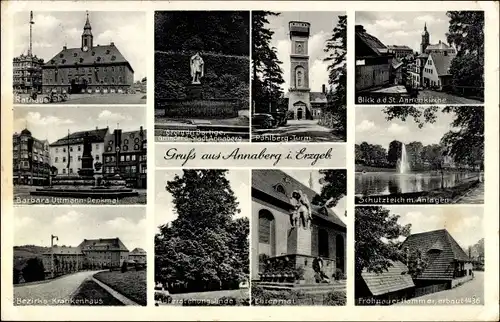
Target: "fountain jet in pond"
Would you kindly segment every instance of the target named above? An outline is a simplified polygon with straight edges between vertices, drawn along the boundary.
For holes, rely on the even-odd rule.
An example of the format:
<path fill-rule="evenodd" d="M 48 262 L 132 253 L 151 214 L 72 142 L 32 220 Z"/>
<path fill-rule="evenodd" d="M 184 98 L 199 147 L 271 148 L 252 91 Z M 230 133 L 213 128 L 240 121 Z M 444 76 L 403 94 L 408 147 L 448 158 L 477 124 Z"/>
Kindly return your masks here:
<path fill-rule="evenodd" d="M 101 199 L 99 198 L 110 199 L 137 196 L 138 192 L 126 187 L 126 181 L 118 174 L 100 180 L 96 180 L 93 166 L 92 145 L 88 131 L 83 138 L 83 152 L 81 160 L 81 167 L 77 175 L 70 175 L 68 170 L 68 175 L 62 175 L 54 176 L 51 187 L 40 188 L 30 192 L 30 195 L 60 197 L 86 198 Z M 68 146 L 69 144 L 69 134 L 68 136 Z M 117 149 L 117 154 L 120 152 Z M 71 158 L 68 155 L 68 160 Z"/>
<path fill-rule="evenodd" d="M 398 163 L 397 168 L 399 173 L 401 174 L 405 174 L 409 172 L 410 171 L 410 167 L 408 161 L 408 157 L 405 145 L 406 144 L 402 143 L 401 152 L 401 156 L 398 160 Z"/>

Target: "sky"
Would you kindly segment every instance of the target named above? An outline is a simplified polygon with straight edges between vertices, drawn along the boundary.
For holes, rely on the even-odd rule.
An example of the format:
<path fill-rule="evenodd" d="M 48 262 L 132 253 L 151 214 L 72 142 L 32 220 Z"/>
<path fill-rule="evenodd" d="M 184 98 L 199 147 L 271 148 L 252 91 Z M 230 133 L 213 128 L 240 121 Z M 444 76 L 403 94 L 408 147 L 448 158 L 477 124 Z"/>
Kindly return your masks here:
<path fill-rule="evenodd" d="M 312 174 L 312 181 L 313 185 L 312 189 L 319 194 L 321 193 L 321 188 L 322 186 L 319 181 L 322 176 L 318 170 L 290 170 L 282 169 L 282 171 L 293 177 L 301 183 L 311 188 L 310 185 L 310 179 Z M 340 199 L 336 206 L 331 209 L 336 213 L 340 220 L 346 223 L 346 219 L 345 215 L 346 207 L 347 197 L 342 197 L 344 198 Z"/>
<path fill-rule="evenodd" d="M 438 144 L 442 136 L 451 129 L 450 125 L 454 114 L 437 112 L 437 118 L 435 124 L 425 124 L 423 128 L 419 130 L 418 126 L 411 117 L 404 122 L 398 119 L 387 121 L 383 112 L 383 107 L 371 106 L 365 106 L 361 107 L 356 107 L 355 112 L 356 119 L 355 138 L 356 145 L 365 141 L 371 144 L 379 144 L 387 149 L 391 141 L 396 140 L 400 141 L 406 144 L 415 141 L 420 141 L 423 145 Z"/>
<path fill-rule="evenodd" d="M 405 45 L 420 53 L 421 36 L 424 29 L 425 22 L 430 36 L 430 43 L 435 44 L 441 41 L 447 43 L 445 34 L 448 33 L 449 19 L 446 15 L 446 11 L 430 12 L 361 12 L 357 11 L 355 17 L 355 22 L 364 26 L 365 30 L 370 34 L 378 38 L 384 45 Z"/>
<path fill-rule="evenodd" d="M 64 107 L 59 106 L 45 107 L 23 107 L 19 106 L 14 109 L 14 131 L 18 133 L 27 127 L 35 138 L 42 140 L 47 139 L 50 144 L 68 135 L 68 128 L 71 133 L 79 131 L 92 130 L 96 128 L 104 128 L 108 125 L 111 134 L 118 124 L 123 131 L 130 131 L 139 130 L 142 125 L 146 130 L 146 113 L 142 107 L 112 107 L 108 109 L 104 108 L 86 106 Z"/>
<path fill-rule="evenodd" d="M 176 174 L 182 175 L 182 170 L 157 170 L 155 173 L 155 226 L 158 227 L 167 223 L 171 222 L 177 218 L 172 200 L 171 194 L 165 190 L 167 182 L 173 180 Z M 250 174 L 249 170 L 229 170 L 226 174 L 227 178 L 239 204 L 238 207 L 241 211 L 232 218 L 246 217 L 250 219 L 251 208 L 250 191 Z"/>
<path fill-rule="evenodd" d="M 145 207 L 132 207 L 102 206 L 96 207 L 92 206 L 80 207 L 69 206 L 65 207 L 35 207 L 16 207 L 14 219 L 14 245 L 19 246 L 26 245 L 49 246 L 51 233 L 59 238 L 57 245 L 77 246 L 85 239 L 110 238 L 119 238 L 131 252 L 136 247 L 147 249 L 150 242 L 147 228 Z"/>
<path fill-rule="evenodd" d="M 111 11 L 109 12 L 89 12 L 89 19 L 92 27 L 93 41 L 94 45 L 109 45 L 112 41 L 122 54 L 129 62 L 134 70 L 134 81 L 139 80 L 147 76 L 146 69 L 146 51 L 147 45 L 145 12 L 125 12 Z M 86 19 L 86 13 L 82 11 L 66 12 L 48 11 L 38 12 L 33 12 L 34 23 L 32 33 L 33 53 L 47 62 L 60 52 L 65 44 L 69 48 L 79 48 L 81 44 L 81 36 Z M 16 13 L 13 26 L 14 44 L 14 56 L 27 53 L 29 48 L 29 25 L 30 13 L 26 11 Z"/>
<path fill-rule="evenodd" d="M 483 213 L 483 207 L 469 206 L 452 207 L 446 206 L 384 206 L 393 213 L 401 216 L 398 222 L 403 225 L 410 223 L 412 224 L 411 231 L 412 234 L 417 233 L 441 229 L 445 229 L 449 232 L 462 248 L 467 248 L 475 244 L 482 238 L 484 238 Z"/>
<path fill-rule="evenodd" d="M 338 22 L 338 15 L 345 15 L 345 12 L 300 12 L 282 12 L 280 16 L 274 17 L 268 17 L 269 23 L 268 27 L 275 32 L 271 41 L 271 46 L 277 48 L 278 54 L 278 59 L 284 63 L 280 66 L 284 70 L 283 76 L 285 83 L 281 86 L 286 94 L 290 85 L 290 58 L 291 44 L 289 36 L 288 25 L 289 21 L 305 21 L 311 23 L 310 37 L 309 42 L 309 67 L 310 87 L 312 92 L 321 92 L 323 84 L 328 85 L 328 73 L 327 68 L 328 64 L 322 61 L 326 56 L 323 50 L 327 39 L 331 36 L 334 27 Z"/>

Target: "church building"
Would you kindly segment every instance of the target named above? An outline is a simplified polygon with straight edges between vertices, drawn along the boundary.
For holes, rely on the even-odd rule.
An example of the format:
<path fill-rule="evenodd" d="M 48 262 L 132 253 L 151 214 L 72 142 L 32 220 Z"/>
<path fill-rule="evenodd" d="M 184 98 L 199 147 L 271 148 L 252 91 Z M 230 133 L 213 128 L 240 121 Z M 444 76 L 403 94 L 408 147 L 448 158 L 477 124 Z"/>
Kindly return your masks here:
<path fill-rule="evenodd" d="M 80 47 L 76 48 L 68 48 L 66 46 L 43 66 L 43 71 L 42 88 L 45 93 L 54 90 L 58 92 L 65 92 L 74 94 L 79 93 L 123 93 L 129 90 L 133 84 L 134 80 L 134 70 L 130 64 L 117 48 L 113 42 L 108 45 L 104 45 L 94 44 L 94 39 L 88 13 L 83 30 Z"/>
<path fill-rule="evenodd" d="M 301 183 L 289 175 L 279 170 L 253 170 L 252 177 L 251 263 L 252 281 L 264 281 L 269 277 L 266 273 L 271 270 L 274 278 L 276 273 L 282 276 L 291 272 L 297 280 L 304 280 L 306 285 L 318 283 L 318 275 L 320 271 L 323 277 L 333 280 L 346 273 L 346 226 L 332 209 L 311 204 L 311 221 L 303 223 L 300 219 L 296 225 L 290 218 L 290 214 L 293 208 L 292 199 L 294 192 L 300 192 L 311 202 L 317 194 L 314 190 Z"/>

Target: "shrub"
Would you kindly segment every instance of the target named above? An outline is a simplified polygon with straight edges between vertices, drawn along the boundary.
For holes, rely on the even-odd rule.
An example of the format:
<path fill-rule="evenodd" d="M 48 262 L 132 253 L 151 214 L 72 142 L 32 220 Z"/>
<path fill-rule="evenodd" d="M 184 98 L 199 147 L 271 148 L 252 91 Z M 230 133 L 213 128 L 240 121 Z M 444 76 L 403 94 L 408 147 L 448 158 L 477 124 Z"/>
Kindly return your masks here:
<path fill-rule="evenodd" d="M 239 110 L 242 104 L 237 101 L 227 100 L 225 101 L 198 100 L 194 101 L 174 101 L 158 102 L 156 106 L 165 108 L 165 117 L 176 118 L 201 117 L 210 119 L 231 118 L 238 116 L 238 108 Z"/>
<path fill-rule="evenodd" d="M 13 282 L 14 284 L 18 284 L 20 281 L 20 272 L 21 274 L 20 270 L 14 267 L 13 272 Z"/>
<path fill-rule="evenodd" d="M 333 306 L 337 306 L 346 305 L 346 296 L 345 292 L 333 291 L 332 291 L 327 294 L 323 300 L 323 305 Z"/>
<path fill-rule="evenodd" d="M 126 261 L 124 261 L 121 267 L 121 272 L 123 273 L 127 272 L 128 269 Z"/>
<path fill-rule="evenodd" d="M 22 270 L 24 281 L 29 282 L 43 280 L 45 279 L 45 271 L 42 260 L 38 258 L 29 258 L 26 265 Z"/>

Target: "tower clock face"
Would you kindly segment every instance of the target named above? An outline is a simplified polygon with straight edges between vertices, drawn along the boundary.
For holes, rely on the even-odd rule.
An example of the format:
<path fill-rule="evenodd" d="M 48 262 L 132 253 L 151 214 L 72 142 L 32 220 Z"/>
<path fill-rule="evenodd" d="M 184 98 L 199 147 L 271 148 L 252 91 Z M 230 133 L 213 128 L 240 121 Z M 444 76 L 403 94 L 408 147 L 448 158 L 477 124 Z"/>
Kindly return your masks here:
<path fill-rule="evenodd" d="M 83 46 L 83 51 L 86 52 L 88 51 L 88 47 L 87 46 Z"/>

